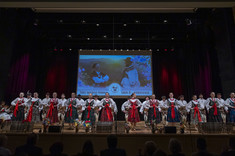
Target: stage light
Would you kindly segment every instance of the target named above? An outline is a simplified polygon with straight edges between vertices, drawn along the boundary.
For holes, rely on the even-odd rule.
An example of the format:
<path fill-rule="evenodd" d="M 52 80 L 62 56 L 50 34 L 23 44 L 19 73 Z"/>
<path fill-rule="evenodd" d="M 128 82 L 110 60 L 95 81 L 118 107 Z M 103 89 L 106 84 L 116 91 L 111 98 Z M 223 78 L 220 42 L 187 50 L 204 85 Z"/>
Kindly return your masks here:
<path fill-rule="evenodd" d="M 160 51 L 158 48 L 157 51 Z"/>
<path fill-rule="evenodd" d="M 152 51 L 152 49 L 149 49 L 149 51 Z"/>
<path fill-rule="evenodd" d="M 90 50 L 93 51 L 93 50 L 94 49 Z"/>
<path fill-rule="evenodd" d="M 102 36 L 105 38 L 107 38 L 107 35 Z"/>
<path fill-rule="evenodd" d="M 62 52 L 63 50 L 61 47 L 60 51 Z"/>
<path fill-rule="evenodd" d="M 116 49 L 113 50 L 116 51 Z"/>
<path fill-rule="evenodd" d="M 123 37 L 121 36 L 123 35 L 118 35 L 119 38 Z"/>
<path fill-rule="evenodd" d="M 82 51 L 82 49 L 79 50 Z"/>
<path fill-rule="evenodd" d="M 54 48 L 54 51 L 57 51 L 57 48 Z"/>
<path fill-rule="evenodd" d="M 134 49 L 131 50 L 134 51 Z"/>
<path fill-rule="evenodd" d="M 167 49 L 164 49 L 164 51 L 167 51 Z"/>
<path fill-rule="evenodd" d="M 69 47 L 69 51 L 72 51 L 71 47 L 70 49 Z"/>
<path fill-rule="evenodd" d="M 171 40 L 174 40 L 174 37 L 172 37 Z"/>
<path fill-rule="evenodd" d="M 90 40 L 90 38 L 87 38 L 87 40 Z"/>
<path fill-rule="evenodd" d="M 99 23 L 97 23 L 96 26 L 99 27 Z"/>
<path fill-rule="evenodd" d="M 99 50 L 102 51 L 102 49 Z"/>
<path fill-rule="evenodd" d="M 39 20 L 37 19 L 36 18 L 33 24 L 34 26 L 38 26 Z"/>
<path fill-rule="evenodd" d="M 140 51 L 140 49 L 137 50 Z"/>
<path fill-rule="evenodd" d="M 185 19 L 186 25 L 188 26 L 192 25 L 192 21 L 189 19 Z"/>
<path fill-rule="evenodd" d="M 72 38 L 72 35 L 68 34 L 67 36 L 68 38 Z"/>
<path fill-rule="evenodd" d="M 136 20 L 135 23 L 140 23 L 140 21 L 138 20 Z"/>
<path fill-rule="evenodd" d="M 64 20 L 60 19 L 56 22 L 61 23 L 63 23 L 63 21 Z"/>
<path fill-rule="evenodd" d="M 123 51 L 122 48 L 121 51 Z"/>
<path fill-rule="evenodd" d="M 163 22 L 166 23 L 169 21 L 165 19 Z"/>
<path fill-rule="evenodd" d="M 84 20 L 82 20 L 81 23 L 84 24 L 87 22 Z"/>
<path fill-rule="evenodd" d="M 128 25 L 125 23 L 122 25 L 125 27 Z"/>
<path fill-rule="evenodd" d="M 126 50 L 129 51 L 129 49 Z"/>
<path fill-rule="evenodd" d="M 132 40 L 132 38 L 128 39 L 131 40 Z"/>
<path fill-rule="evenodd" d="M 109 50 L 110 52 L 110 49 Z"/>

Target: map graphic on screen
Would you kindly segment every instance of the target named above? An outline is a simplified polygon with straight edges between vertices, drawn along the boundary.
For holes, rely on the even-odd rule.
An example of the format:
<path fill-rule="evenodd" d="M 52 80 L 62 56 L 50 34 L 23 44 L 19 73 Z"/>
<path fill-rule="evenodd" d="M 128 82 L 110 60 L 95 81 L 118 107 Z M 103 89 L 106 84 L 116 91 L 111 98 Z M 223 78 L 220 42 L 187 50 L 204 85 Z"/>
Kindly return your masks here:
<path fill-rule="evenodd" d="M 107 92 L 113 96 L 130 96 L 131 93 L 135 92 L 139 96 L 146 96 L 152 94 L 152 82 L 151 59 L 151 55 L 79 55 L 78 75 L 77 86 L 77 94 L 85 95 L 89 95 L 89 93 L 96 95 L 103 96 Z"/>

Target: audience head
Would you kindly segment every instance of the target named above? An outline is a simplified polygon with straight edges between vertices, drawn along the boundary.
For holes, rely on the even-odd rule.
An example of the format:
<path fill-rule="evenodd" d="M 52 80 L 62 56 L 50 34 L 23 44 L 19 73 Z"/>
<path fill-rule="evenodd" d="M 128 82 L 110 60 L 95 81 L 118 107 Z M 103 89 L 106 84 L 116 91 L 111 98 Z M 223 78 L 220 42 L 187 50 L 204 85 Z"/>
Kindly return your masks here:
<path fill-rule="evenodd" d="M 198 138 L 197 141 L 197 147 L 198 151 L 206 150 L 207 146 L 206 141 L 204 138 Z"/>
<path fill-rule="evenodd" d="M 180 142 L 176 139 L 175 138 L 171 138 L 173 139 L 170 139 L 169 144 L 169 149 L 171 153 L 180 153 L 182 150 Z"/>
<path fill-rule="evenodd" d="M 64 147 L 62 142 L 54 142 L 56 143 L 52 144 L 49 150 L 50 150 L 51 155 L 58 155 L 62 154 L 63 150 L 63 146 Z"/>
<path fill-rule="evenodd" d="M 152 156 L 167 156 L 167 155 L 163 150 L 159 149 L 160 150 L 155 151 Z"/>
<path fill-rule="evenodd" d="M 231 137 L 229 140 L 229 145 L 231 149 L 235 149 L 235 137 Z"/>
<path fill-rule="evenodd" d="M 30 145 L 35 145 L 37 143 L 38 139 L 38 135 L 34 133 L 32 133 L 28 135 L 27 140 L 27 144 Z"/>
<path fill-rule="evenodd" d="M 146 156 L 152 156 L 155 151 L 157 150 L 157 146 L 156 146 L 155 142 L 151 141 L 147 141 L 146 143 L 145 141 L 144 154 Z"/>
<path fill-rule="evenodd" d="M 0 135 L 0 147 L 5 147 L 7 144 L 8 139 L 6 135 Z"/>
<path fill-rule="evenodd" d="M 86 155 L 93 155 L 94 151 L 94 148 L 92 142 L 89 140 L 87 140 L 84 144 L 83 146 L 82 153 Z"/>
<path fill-rule="evenodd" d="M 111 148 L 116 148 L 117 146 L 117 139 L 116 135 L 108 135 L 107 138 L 108 147 Z"/>

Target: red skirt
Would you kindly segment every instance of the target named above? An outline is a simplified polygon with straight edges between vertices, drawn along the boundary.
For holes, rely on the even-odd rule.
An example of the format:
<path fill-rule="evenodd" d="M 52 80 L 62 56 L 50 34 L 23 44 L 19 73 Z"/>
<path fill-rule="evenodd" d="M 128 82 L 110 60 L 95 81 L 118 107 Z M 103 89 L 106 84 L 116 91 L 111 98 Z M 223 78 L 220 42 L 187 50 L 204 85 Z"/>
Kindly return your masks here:
<path fill-rule="evenodd" d="M 128 121 L 131 122 L 135 122 L 133 123 L 140 122 L 140 117 L 139 116 L 138 109 L 134 109 L 134 115 L 133 113 L 133 109 L 129 109 L 128 114 Z"/>
<path fill-rule="evenodd" d="M 101 112 L 101 114 L 100 121 L 105 122 L 113 122 L 113 117 L 111 108 L 103 108 Z"/>
<path fill-rule="evenodd" d="M 53 111 L 52 109 L 52 114 L 53 115 L 49 116 L 49 118 L 51 122 L 51 123 L 55 123 L 58 122 L 58 112 L 57 107 L 54 107 Z"/>

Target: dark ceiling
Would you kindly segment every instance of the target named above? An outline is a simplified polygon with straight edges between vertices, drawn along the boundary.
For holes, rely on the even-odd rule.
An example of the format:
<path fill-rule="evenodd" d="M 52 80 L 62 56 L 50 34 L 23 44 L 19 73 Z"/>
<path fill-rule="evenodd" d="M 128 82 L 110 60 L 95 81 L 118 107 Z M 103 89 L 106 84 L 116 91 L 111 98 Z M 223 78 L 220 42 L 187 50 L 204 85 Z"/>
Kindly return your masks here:
<path fill-rule="evenodd" d="M 82 13 L 34 13 L 34 17 L 32 20 L 33 27 L 44 37 L 50 50 L 57 49 L 55 50 L 63 49 L 63 51 L 69 50 L 86 49 L 121 49 L 125 50 L 128 49 L 133 50 L 144 49 L 151 49 L 160 51 L 167 48 L 176 50 L 185 46 L 192 33 L 196 33 L 197 29 L 203 24 L 205 15 L 212 10 L 210 9 L 201 9 L 193 13 L 171 13 L 139 14 L 127 13 L 123 14 L 91 13 L 92 14 Z"/>

